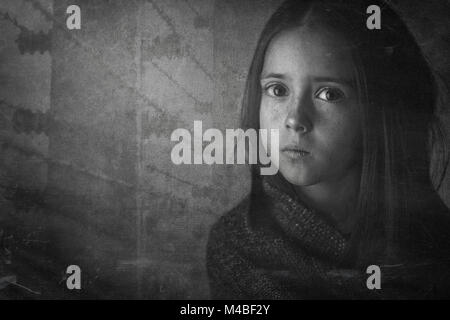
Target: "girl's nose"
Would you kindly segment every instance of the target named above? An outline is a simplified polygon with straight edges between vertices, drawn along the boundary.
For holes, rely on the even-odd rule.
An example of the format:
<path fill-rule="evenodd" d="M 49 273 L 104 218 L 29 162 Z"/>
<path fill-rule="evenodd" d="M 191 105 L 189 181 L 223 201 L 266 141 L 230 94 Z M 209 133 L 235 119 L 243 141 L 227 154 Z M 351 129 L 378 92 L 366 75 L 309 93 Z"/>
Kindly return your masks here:
<path fill-rule="evenodd" d="M 311 131 L 312 125 L 307 113 L 308 104 L 313 102 L 308 102 L 303 99 L 298 103 L 291 107 L 287 116 L 285 120 L 285 124 L 286 128 L 293 130 L 300 133 L 305 133 Z"/>

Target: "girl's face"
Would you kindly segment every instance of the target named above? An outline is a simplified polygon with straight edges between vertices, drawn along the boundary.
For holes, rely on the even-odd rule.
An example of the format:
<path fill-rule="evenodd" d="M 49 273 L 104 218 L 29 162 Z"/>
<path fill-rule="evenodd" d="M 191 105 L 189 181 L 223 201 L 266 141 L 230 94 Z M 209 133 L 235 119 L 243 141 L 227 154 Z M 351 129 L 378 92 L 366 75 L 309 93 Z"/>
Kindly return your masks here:
<path fill-rule="evenodd" d="M 304 27 L 283 31 L 272 40 L 266 52 L 263 69 L 260 76 L 262 93 L 260 111 L 260 129 L 279 129 L 279 163 L 274 163 L 287 180 L 294 185 L 307 186 L 329 181 L 337 181 L 347 175 L 350 171 L 358 166 L 361 155 L 361 139 L 360 112 L 356 91 L 352 84 L 353 66 L 350 49 L 345 40 L 324 28 L 314 28 Z M 264 145 L 267 151 L 271 146 Z"/>

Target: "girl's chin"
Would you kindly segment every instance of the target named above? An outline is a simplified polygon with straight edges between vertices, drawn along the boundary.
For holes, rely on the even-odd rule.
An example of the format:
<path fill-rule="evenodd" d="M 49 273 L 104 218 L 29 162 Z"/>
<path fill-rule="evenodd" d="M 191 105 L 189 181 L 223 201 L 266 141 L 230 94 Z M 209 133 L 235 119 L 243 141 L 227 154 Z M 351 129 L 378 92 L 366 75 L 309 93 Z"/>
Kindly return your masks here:
<path fill-rule="evenodd" d="M 297 169 L 292 169 L 290 170 L 285 168 L 281 168 L 280 172 L 287 181 L 292 184 L 298 186 L 309 186 L 314 184 L 317 183 L 316 179 L 312 179 L 314 178 L 309 174 L 308 174 L 303 170 L 301 171 Z"/>

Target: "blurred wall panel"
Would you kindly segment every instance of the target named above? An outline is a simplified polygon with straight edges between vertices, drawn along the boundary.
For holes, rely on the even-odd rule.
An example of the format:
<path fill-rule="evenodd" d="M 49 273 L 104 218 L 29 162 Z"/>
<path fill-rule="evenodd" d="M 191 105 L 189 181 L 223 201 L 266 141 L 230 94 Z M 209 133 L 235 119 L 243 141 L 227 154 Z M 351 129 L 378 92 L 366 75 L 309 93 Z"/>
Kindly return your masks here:
<path fill-rule="evenodd" d="M 135 265 L 128 263 L 137 257 L 136 167 L 137 163 L 136 124 L 137 76 L 139 67 L 135 62 L 137 51 L 136 41 L 138 4 L 132 1 L 58 1 L 53 8 L 57 22 L 53 29 L 52 48 L 53 59 L 51 105 L 51 128 L 49 148 L 49 158 L 48 187 L 46 192 L 47 210 L 51 223 L 55 255 L 63 265 L 77 264 L 83 270 L 84 292 L 89 297 L 114 298 L 137 297 Z M 68 30 L 65 23 L 66 9 L 70 4 L 77 4 L 81 9 L 81 30 Z"/>
<path fill-rule="evenodd" d="M 0 276 L 16 275 L 18 283 L 38 293 L 30 293 L 30 297 L 41 296 L 39 291 L 48 285 L 46 278 L 35 272 L 51 262 L 47 254 L 49 241 L 46 237 L 47 225 L 44 218 L 43 197 L 47 184 L 48 174 L 49 135 L 48 118 L 50 109 L 52 60 L 51 55 L 51 38 L 53 1 L 47 0 L 37 2 L 8 0 L 0 2 Z M 38 10 L 37 6 L 46 11 L 49 16 Z"/>

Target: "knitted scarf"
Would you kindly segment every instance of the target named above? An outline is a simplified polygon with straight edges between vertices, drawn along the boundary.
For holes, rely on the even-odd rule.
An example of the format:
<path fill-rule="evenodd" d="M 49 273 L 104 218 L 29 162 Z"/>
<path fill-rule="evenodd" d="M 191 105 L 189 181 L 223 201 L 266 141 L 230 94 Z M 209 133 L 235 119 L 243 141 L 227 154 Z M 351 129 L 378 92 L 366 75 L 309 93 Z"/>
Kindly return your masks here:
<path fill-rule="evenodd" d="M 221 299 L 387 299 L 433 298 L 436 294 L 436 283 L 442 283 L 442 279 L 431 279 L 430 275 L 443 274 L 442 270 L 449 267 L 441 264 L 424 263 L 411 265 L 381 266 L 381 289 L 368 289 L 367 282 L 371 274 L 366 273 L 366 269 L 347 269 L 342 267 L 349 242 L 337 229 L 315 212 L 309 209 L 285 189 L 265 178 L 262 183 L 262 194 L 248 196 L 234 209 L 221 217 L 211 229 L 207 250 L 207 267 L 212 298 Z M 449 283 L 448 276 L 444 282 Z"/>

